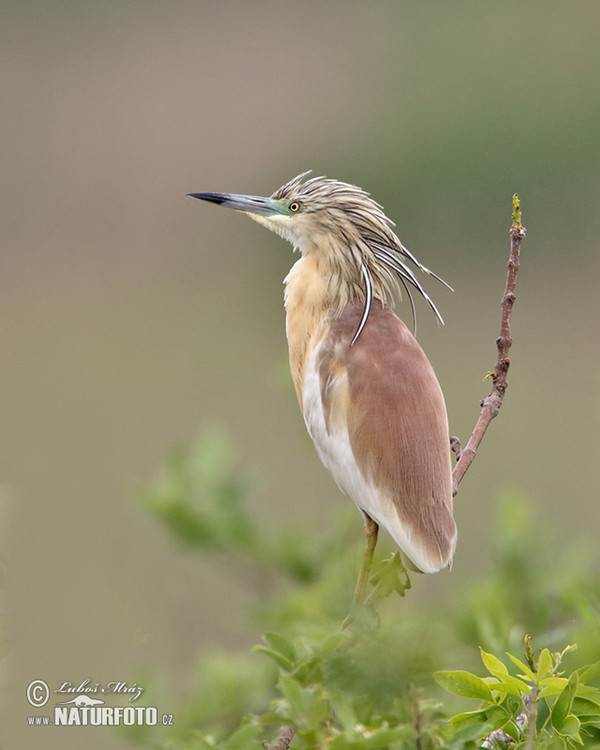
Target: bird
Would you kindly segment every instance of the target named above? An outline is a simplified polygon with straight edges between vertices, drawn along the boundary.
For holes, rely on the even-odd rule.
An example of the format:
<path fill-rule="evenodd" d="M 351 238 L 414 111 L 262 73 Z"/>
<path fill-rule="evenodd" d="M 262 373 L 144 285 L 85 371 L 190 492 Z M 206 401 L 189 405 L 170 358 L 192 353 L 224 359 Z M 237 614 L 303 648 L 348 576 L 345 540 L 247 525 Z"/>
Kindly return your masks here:
<path fill-rule="evenodd" d="M 320 458 L 343 493 L 353 501 L 364 517 L 366 547 L 353 601 L 363 601 L 380 526 L 385 528 L 414 570 L 433 574 L 452 565 L 457 533 L 453 512 L 453 495 L 448 418 L 443 394 L 432 366 L 410 329 L 394 312 L 395 300 L 406 292 L 416 335 L 416 310 L 411 288 L 421 295 L 441 324 L 443 318 L 413 269 L 450 286 L 416 259 L 393 232 L 394 225 L 370 194 L 354 185 L 303 171 L 268 197 L 212 192 L 188 193 L 192 197 L 240 211 L 291 243 L 300 256 L 285 278 L 284 302 L 291 374 L 304 422 Z"/>

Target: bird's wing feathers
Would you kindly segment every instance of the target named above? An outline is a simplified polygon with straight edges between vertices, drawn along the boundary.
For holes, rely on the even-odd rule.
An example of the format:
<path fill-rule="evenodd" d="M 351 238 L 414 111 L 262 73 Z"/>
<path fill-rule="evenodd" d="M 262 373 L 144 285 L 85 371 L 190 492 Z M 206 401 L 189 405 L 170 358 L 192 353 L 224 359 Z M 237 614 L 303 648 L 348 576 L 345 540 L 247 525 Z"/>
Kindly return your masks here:
<path fill-rule="evenodd" d="M 363 311 L 359 303 L 350 305 L 340 314 L 331 315 L 324 323 L 307 367 L 303 391 L 305 421 L 321 458 L 343 491 L 363 510 L 387 530 L 415 565 L 425 572 L 434 572 L 451 563 L 456 537 L 456 529 L 452 515 L 451 469 L 447 417 L 442 393 L 432 368 L 417 342 L 402 322 L 376 299 L 363 331 L 353 346 L 349 346 Z"/>

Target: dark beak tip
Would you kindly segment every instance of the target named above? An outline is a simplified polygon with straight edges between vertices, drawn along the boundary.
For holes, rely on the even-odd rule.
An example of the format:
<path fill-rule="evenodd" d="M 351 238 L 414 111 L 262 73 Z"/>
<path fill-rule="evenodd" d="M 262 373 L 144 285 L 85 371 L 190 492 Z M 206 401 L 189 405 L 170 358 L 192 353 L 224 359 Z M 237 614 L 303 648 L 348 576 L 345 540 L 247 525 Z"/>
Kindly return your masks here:
<path fill-rule="evenodd" d="M 188 193 L 185 197 L 190 197 L 207 201 L 219 204 L 223 203 L 225 198 L 223 195 L 216 193 Z"/>
<path fill-rule="evenodd" d="M 195 198 L 243 212 L 249 213 L 270 215 L 276 211 L 270 205 L 270 199 L 261 197 L 222 193 L 205 192 L 201 193 L 188 193 L 187 196 Z"/>

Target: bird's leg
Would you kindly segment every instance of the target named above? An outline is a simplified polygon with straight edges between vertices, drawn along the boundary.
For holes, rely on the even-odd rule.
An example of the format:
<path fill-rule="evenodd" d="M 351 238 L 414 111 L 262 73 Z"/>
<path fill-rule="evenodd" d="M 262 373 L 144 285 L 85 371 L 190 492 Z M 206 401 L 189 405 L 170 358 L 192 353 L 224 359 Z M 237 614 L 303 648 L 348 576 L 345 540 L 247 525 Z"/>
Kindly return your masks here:
<path fill-rule="evenodd" d="M 355 589 L 353 601 L 354 605 L 360 604 L 364 601 L 366 588 L 368 581 L 374 553 L 377 542 L 379 526 L 370 516 L 363 511 L 365 519 L 366 546 L 361 567 Z"/>

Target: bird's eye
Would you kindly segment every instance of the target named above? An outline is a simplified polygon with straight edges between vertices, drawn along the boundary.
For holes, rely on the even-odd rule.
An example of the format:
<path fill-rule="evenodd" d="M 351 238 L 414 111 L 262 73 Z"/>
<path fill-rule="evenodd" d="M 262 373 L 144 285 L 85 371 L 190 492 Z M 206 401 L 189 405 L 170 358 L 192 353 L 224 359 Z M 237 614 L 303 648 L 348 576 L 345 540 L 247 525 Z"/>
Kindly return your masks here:
<path fill-rule="evenodd" d="M 301 202 L 295 201 L 291 201 L 288 206 L 288 210 L 292 213 L 297 213 L 301 210 L 302 206 Z"/>

